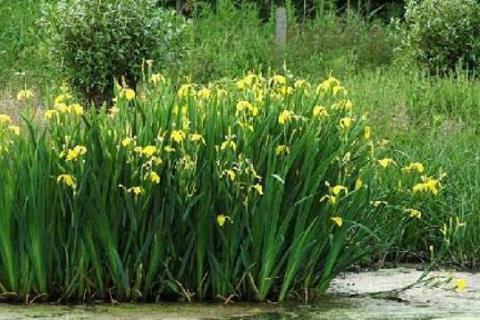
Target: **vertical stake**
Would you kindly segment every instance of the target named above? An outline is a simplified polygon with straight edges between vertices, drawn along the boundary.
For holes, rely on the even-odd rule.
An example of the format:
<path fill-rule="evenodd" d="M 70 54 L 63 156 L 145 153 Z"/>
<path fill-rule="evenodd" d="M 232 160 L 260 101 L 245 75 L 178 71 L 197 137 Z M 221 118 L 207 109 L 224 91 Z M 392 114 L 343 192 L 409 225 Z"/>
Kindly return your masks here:
<path fill-rule="evenodd" d="M 283 7 L 277 7 L 276 12 L 276 19 L 275 40 L 275 44 L 276 54 L 279 59 L 284 60 L 285 49 L 287 38 L 287 18 L 286 9 Z"/>

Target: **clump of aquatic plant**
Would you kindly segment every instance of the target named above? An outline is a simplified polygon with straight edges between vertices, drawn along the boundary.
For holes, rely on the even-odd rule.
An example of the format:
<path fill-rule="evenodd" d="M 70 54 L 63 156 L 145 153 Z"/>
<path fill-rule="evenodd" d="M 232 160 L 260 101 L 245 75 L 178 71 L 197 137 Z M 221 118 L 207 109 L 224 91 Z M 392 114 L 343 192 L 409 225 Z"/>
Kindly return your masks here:
<path fill-rule="evenodd" d="M 410 173 L 401 188 L 401 168 L 378 147 L 364 116 L 354 114 L 346 89 L 332 76 L 318 85 L 280 75 L 268 77 L 251 73 L 236 81 L 224 80 L 203 86 L 187 82 L 177 88 L 160 74 L 147 74 L 142 91 L 118 86 L 114 106 L 108 110 L 84 110 L 64 88 L 39 121 L 26 120 L 24 128 L 14 127 L 7 116 L 0 117 L 0 229 L 0 291 L 2 297 L 20 300 L 47 299 L 82 300 L 103 299 L 157 301 L 182 298 L 188 300 L 283 300 L 290 298 L 313 299 L 325 291 L 333 278 L 367 254 L 379 249 L 395 237 L 412 218 L 420 218 L 414 203 L 419 195 L 436 194 L 441 188 L 438 180 L 430 177 L 420 178 L 420 164 L 413 164 L 407 169 Z M 397 226 L 387 242 L 376 235 L 387 224 Z M 391 172 L 400 176 L 392 184 Z"/>

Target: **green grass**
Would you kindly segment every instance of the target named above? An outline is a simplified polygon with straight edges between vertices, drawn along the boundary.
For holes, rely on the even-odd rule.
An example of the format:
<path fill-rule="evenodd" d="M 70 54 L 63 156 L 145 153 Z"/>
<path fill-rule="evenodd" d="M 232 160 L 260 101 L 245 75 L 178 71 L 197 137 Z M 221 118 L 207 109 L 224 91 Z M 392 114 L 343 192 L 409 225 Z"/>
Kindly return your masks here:
<path fill-rule="evenodd" d="M 47 0 L 22 0 L 16 1 L 0 0 L 0 88 L 14 90 L 22 86 L 36 86 L 39 88 L 47 84 L 51 84 L 54 76 L 49 65 L 48 50 L 43 41 L 43 30 L 37 23 L 41 16 L 41 7 Z"/>
<path fill-rule="evenodd" d="M 370 113 L 371 118 L 379 125 L 380 134 L 391 140 L 394 147 L 399 149 L 416 159 L 429 163 L 439 170 L 446 172 L 448 176 L 439 203 L 425 212 L 424 218 L 426 222 L 411 230 L 398 248 L 407 256 L 420 256 L 425 260 L 428 255 L 428 248 L 431 244 L 436 246 L 445 245 L 448 253 L 443 262 L 472 267 L 477 267 L 479 254 L 478 247 L 479 200 L 476 196 L 480 180 L 480 153 L 477 147 L 480 141 L 479 136 L 480 102 L 479 81 L 459 75 L 443 78 L 429 77 L 417 72 L 407 72 L 393 68 L 390 68 L 345 79 L 351 89 L 352 99 L 360 109 Z M 440 231 L 443 223 L 447 223 L 449 232 L 446 241 Z M 457 216 L 460 221 L 467 224 L 463 227 L 456 227 Z"/>

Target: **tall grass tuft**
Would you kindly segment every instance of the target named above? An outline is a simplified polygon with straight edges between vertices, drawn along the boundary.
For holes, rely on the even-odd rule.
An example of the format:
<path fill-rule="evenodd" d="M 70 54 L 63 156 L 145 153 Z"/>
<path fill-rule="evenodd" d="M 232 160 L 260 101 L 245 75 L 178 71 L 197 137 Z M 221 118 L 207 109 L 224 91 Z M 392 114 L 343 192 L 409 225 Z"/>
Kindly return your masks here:
<path fill-rule="evenodd" d="M 86 110 L 76 103 L 66 88 L 50 104 L 42 122 L 27 119 L 25 128 L 14 127 L 7 116 L 0 116 L 0 181 L 0 297 L 21 300 L 83 300 L 102 299 L 156 301 L 182 298 L 188 300 L 231 300 L 283 301 L 290 298 L 313 299 L 325 292 L 331 279 L 366 255 L 389 245 L 416 215 L 412 213 L 421 198 L 438 191 L 439 182 L 431 177 L 428 181 L 413 169 L 407 176 L 395 160 L 383 156 L 382 144 L 374 142 L 372 129 L 365 124 L 365 117 L 352 114 L 352 103 L 338 80 L 331 77 L 317 86 L 304 80 L 275 75 L 269 78 L 251 73 L 237 81 L 225 80 L 202 86 L 187 82 L 177 89 L 160 74 L 148 74 L 143 89 L 137 92 L 117 85 L 116 105 L 109 110 Z M 377 236 L 386 225 L 396 225 L 386 240 Z M 413 188 L 422 182 L 427 186 L 419 191 Z M 27 94 L 18 97 L 28 103 Z M 392 184 L 391 174 L 399 176 Z"/>

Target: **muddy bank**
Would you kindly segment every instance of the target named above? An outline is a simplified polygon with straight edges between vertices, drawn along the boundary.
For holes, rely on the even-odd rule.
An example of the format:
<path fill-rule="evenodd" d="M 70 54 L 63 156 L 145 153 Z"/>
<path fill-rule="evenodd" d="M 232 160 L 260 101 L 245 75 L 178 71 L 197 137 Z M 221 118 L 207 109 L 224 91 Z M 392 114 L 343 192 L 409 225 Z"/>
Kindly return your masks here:
<path fill-rule="evenodd" d="M 282 320 L 304 319 L 311 320 L 337 320 L 349 319 L 353 320 L 368 319 L 378 320 L 395 319 L 415 320 L 438 319 L 480 319 L 480 274 L 442 271 L 432 272 L 419 283 L 413 285 L 421 276 L 423 272 L 412 269 L 399 268 L 359 273 L 345 273 L 333 281 L 327 296 L 318 303 L 310 305 L 240 304 L 227 305 L 211 304 L 175 304 L 133 305 L 125 304 L 118 306 L 79 306 L 75 307 L 36 305 L 27 306 L 19 305 L 0 305 L 0 320 L 14 319 L 23 320 L 31 319 L 42 320 L 81 320 L 85 319 L 108 320 L 200 320 L 215 319 Z M 467 286 L 463 291 L 455 290 L 455 279 L 465 279 Z M 412 286 L 406 290 L 399 290 L 408 286 Z"/>
<path fill-rule="evenodd" d="M 329 291 L 330 293 L 350 296 L 355 295 L 371 295 L 380 297 L 385 296 L 397 299 L 404 302 L 421 304 L 426 306 L 435 305 L 439 307 L 460 309 L 467 310 L 480 310 L 480 273 L 457 272 L 447 271 L 434 271 L 430 272 L 424 277 L 422 281 L 405 290 L 401 290 L 415 283 L 425 273 L 414 269 L 398 268 L 396 269 L 385 269 L 369 272 L 343 274 L 332 282 Z M 457 281 L 461 279 L 465 281 L 466 287 L 462 290 L 456 290 Z M 387 294 L 375 294 L 385 292 Z"/>

